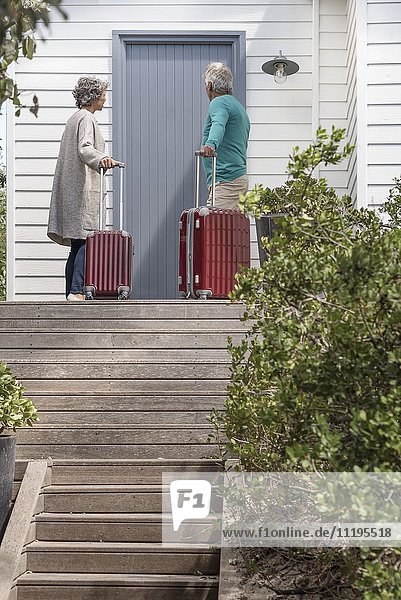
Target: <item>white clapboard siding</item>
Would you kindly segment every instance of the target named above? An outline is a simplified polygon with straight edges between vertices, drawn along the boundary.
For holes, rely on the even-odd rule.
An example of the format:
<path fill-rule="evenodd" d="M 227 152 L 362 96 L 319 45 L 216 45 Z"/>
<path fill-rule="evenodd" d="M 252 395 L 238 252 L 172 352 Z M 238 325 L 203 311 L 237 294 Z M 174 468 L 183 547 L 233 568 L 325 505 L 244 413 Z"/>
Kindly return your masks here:
<path fill-rule="evenodd" d="M 332 0 L 321 0 L 319 4 L 319 38 L 320 42 L 319 55 L 319 124 L 330 130 L 332 125 L 339 127 L 342 122 L 348 118 L 347 111 L 347 70 L 346 59 L 347 37 L 347 5 L 346 0 L 333 2 Z M 320 168 L 320 176 L 326 178 L 329 184 L 336 188 L 337 194 L 342 194 L 344 189 L 347 189 L 348 181 L 347 167 L 346 163 L 341 163 L 333 168 Z"/>
<path fill-rule="evenodd" d="M 388 196 L 389 190 L 394 184 L 393 178 L 401 176 L 401 1 L 376 1 L 368 0 L 367 13 L 367 109 L 368 128 L 367 133 L 367 157 L 368 199 L 369 205 L 373 208 L 378 206 L 384 202 Z"/>
<path fill-rule="evenodd" d="M 44 141 L 40 142 L 34 141 L 20 141 L 15 144 L 17 155 L 18 157 L 23 158 L 33 157 L 34 156 L 38 158 L 46 158 L 57 159 L 59 151 L 60 143 L 59 141 Z M 112 154 L 112 145 L 110 141 L 106 146 L 105 152 Z"/>
<path fill-rule="evenodd" d="M 22 300 L 47 299 L 63 299 L 64 287 L 63 271 L 67 249 L 52 244 L 46 237 L 47 210 L 49 205 L 53 171 L 65 122 L 75 110 L 71 90 L 80 74 L 91 74 L 111 81 L 112 30 L 155 31 L 246 31 L 247 75 L 247 108 L 252 124 L 249 151 L 249 176 L 251 188 L 258 182 L 270 187 L 281 185 L 286 179 L 288 156 L 295 145 L 306 148 L 312 137 L 312 108 L 315 81 L 313 71 L 313 0 L 202 0 L 116 0 L 64 0 L 63 4 L 70 17 L 66 23 L 53 12 L 51 31 L 43 30 L 43 41 L 39 40 L 37 54 L 33 61 L 20 60 L 16 68 L 16 77 L 25 101 L 29 105 L 33 92 L 38 93 L 40 107 L 38 119 L 26 110 L 16 124 L 13 150 L 15 154 L 15 248 L 11 251 L 15 259 L 15 297 Z M 320 0 L 318 73 L 319 123 L 327 129 L 334 125 L 348 128 L 350 116 L 349 103 L 354 101 L 355 92 L 347 75 L 350 63 L 347 0 Z M 281 86 L 276 85 L 273 78 L 261 72 L 261 64 L 276 55 L 280 49 L 300 65 L 300 71 Z M 397 137 L 394 126 L 387 139 L 377 122 L 372 122 L 368 137 L 372 144 L 385 144 L 385 157 L 390 156 Z M 97 115 L 107 146 L 107 151 L 112 153 L 112 93 L 110 92 L 105 109 Z M 350 180 L 343 164 L 335 169 L 326 169 L 321 173 L 341 193 L 349 188 Z M 372 41 L 379 49 L 381 60 L 389 62 L 388 57 L 398 60 L 396 40 L 390 36 L 386 51 L 378 40 Z M 112 177 L 108 179 L 107 222 L 112 222 Z M 378 73 L 385 78 L 376 54 L 372 52 L 371 77 Z M 256 228 L 252 223 L 252 259 L 257 265 Z M 389 23 L 381 23 L 379 10 L 371 21 L 370 27 L 388 27 Z M 397 114 L 398 105 L 395 86 L 391 91 L 393 117 Z M 382 180 L 385 173 L 376 173 L 376 180 Z M 382 183 L 375 183 L 376 189 L 381 187 Z"/>
<path fill-rule="evenodd" d="M 15 204 L 16 210 L 26 208 L 44 208 L 48 209 L 50 205 L 51 192 L 50 190 L 46 192 L 32 191 L 27 192 L 23 191 L 19 191 L 15 196 Z M 112 208 L 113 196 L 112 192 L 110 190 L 106 197 L 106 208 Z"/>
<path fill-rule="evenodd" d="M 64 127 L 66 122 L 76 111 L 76 107 L 51 107 L 40 105 L 39 109 L 40 113 L 40 123 L 45 124 L 60 125 Z M 111 125 L 112 121 L 112 115 L 111 108 L 104 108 L 97 119 L 99 123 L 103 126 Z M 38 122 L 36 117 L 29 111 L 22 111 L 21 116 L 18 121 L 19 125 L 25 124 L 36 125 Z"/>
<path fill-rule="evenodd" d="M 228 12 L 226 3 L 214 2 L 212 11 L 199 3 L 187 3 L 178 5 L 173 2 L 159 5 L 154 9 L 148 4 L 133 2 L 123 5 L 113 2 L 108 2 L 102 5 L 90 2 L 69 6 L 65 5 L 66 11 L 69 17 L 69 23 L 87 23 L 93 26 L 103 24 L 109 24 L 112 19 L 118 20 L 118 16 L 127 23 L 134 23 L 139 24 L 145 22 L 157 23 L 182 22 L 197 23 L 208 20 L 215 22 L 245 22 L 250 21 L 259 23 L 274 22 L 290 23 L 294 21 L 297 25 L 310 20 L 310 16 L 304 5 L 299 5 L 288 3 L 292 7 L 284 12 L 280 4 L 255 4 L 251 2 L 231 5 Z M 64 25 L 63 17 L 54 11 L 51 16 L 55 27 L 57 23 Z"/>
<path fill-rule="evenodd" d="M 392 127 L 382 125 L 384 124 L 374 125 L 369 124 L 367 134 L 368 144 L 393 144 L 398 145 L 401 139 L 401 124 L 390 126 Z"/>

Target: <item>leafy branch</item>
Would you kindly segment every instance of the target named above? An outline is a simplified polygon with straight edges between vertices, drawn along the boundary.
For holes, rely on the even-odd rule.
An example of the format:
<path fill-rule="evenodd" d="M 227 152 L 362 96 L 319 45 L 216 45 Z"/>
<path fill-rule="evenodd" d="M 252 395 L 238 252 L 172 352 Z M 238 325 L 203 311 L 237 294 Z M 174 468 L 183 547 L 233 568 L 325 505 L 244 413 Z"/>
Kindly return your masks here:
<path fill-rule="evenodd" d="M 15 82 L 8 72 L 10 65 L 16 61 L 21 55 L 29 59 L 33 59 L 36 49 L 35 30 L 40 23 L 49 28 L 50 22 L 49 12 L 53 7 L 65 20 L 67 16 L 61 7 L 62 0 L 1 0 L 0 5 L 0 105 L 9 98 L 16 107 L 16 115 L 19 116 L 21 108 L 20 92 Z M 36 95 L 33 95 L 33 105 L 30 109 L 37 117 L 38 107 L 38 100 Z"/>

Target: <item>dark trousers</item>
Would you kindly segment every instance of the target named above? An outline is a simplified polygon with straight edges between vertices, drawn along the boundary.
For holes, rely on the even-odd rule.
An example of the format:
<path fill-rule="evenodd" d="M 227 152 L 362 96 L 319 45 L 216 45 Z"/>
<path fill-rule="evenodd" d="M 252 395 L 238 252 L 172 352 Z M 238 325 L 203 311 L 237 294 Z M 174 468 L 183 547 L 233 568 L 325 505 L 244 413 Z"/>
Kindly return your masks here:
<path fill-rule="evenodd" d="M 66 298 L 71 293 L 78 294 L 82 294 L 84 282 L 85 254 L 85 247 L 86 239 L 71 239 L 71 249 L 67 260 L 65 269 L 66 289 Z"/>

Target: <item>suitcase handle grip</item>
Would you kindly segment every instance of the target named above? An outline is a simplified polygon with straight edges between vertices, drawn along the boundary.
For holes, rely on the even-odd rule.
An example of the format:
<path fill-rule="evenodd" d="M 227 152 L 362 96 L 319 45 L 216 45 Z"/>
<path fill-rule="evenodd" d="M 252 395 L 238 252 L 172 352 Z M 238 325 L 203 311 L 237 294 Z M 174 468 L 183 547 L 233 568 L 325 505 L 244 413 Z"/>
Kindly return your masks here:
<path fill-rule="evenodd" d="M 201 155 L 200 151 L 196 151 L 195 154 L 196 167 L 195 182 L 195 208 L 199 208 L 199 199 L 200 177 L 200 159 Z M 216 178 L 217 156 L 216 151 L 212 157 L 212 169 L 211 204 L 213 208 L 215 205 L 215 194 Z"/>
<path fill-rule="evenodd" d="M 120 168 L 120 174 L 119 207 L 119 229 L 122 230 L 123 226 L 123 186 L 124 180 L 123 175 L 123 171 L 125 167 L 125 163 L 119 161 L 115 161 L 115 167 Z M 104 227 L 103 219 L 104 205 L 104 201 L 105 191 L 104 193 L 105 173 L 106 169 L 102 166 L 100 166 L 100 174 L 101 178 L 100 187 L 100 203 L 99 226 L 99 230 L 102 231 Z"/>

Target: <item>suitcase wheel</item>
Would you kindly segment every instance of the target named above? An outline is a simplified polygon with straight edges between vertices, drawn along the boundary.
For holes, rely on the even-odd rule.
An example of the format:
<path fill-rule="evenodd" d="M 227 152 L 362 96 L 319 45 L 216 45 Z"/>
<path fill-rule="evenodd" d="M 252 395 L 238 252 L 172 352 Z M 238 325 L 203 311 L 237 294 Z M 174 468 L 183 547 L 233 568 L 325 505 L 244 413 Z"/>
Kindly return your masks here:
<path fill-rule="evenodd" d="M 207 300 L 207 299 L 212 297 L 212 291 L 210 290 L 196 290 L 196 296 L 201 300 Z"/>
<path fill-rule="evenodd" d="M 130 289 L 129 287 L 125 286 L 119 286 L 117 290 L 118 296 L 118 300 L 127 300 L 129 299 Z"/>
<path fill-rule="evenodd" d="M 83 291 L 85 296 L 85 300 L 94 300 L 95 298 L 95 291 L 96 291 L 94 286 L 85 286 L 83 289 Z"/>

